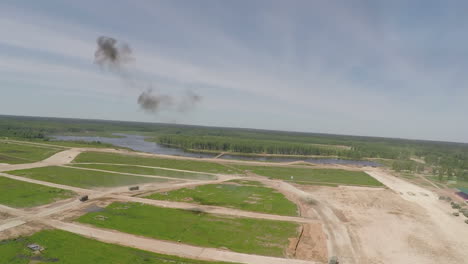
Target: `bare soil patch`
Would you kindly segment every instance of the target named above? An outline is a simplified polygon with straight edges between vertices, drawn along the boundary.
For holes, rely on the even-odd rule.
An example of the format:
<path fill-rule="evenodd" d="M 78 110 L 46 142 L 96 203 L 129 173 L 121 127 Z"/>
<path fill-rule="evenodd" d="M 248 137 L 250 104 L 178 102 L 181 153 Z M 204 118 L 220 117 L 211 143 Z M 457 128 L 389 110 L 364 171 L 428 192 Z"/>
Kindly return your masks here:
<path fill-rule="evenodd" d="M 22 236 L 28 236 L 41 230 L 49 228 L 47 226 L 39 223 L 31 223 L 24 224 L 16 227 L 5 230 L 1 232 L 0 233 L 0 241 L 8 239 L 11 239 L 16 238 Z"/>
<path fill-rule="evenodd" d="M 422 191 L 423 195 L 417 190 L 405 190 L 401 193 L 388 189 L 371 189 L 361 190 L 354 188 L 340 188 L 301 186 L 299 187 L 315 196 L 319 202 L 316 209 L 324 211 L 331 209 L 328 213 L 333 215 L 327 218 L 329 227 L 334 228 L 344 227 L 341 233 L 334 233 L 334 235 L 348 236 L 351 247 L 347 248 L 336 240 L 333 246 L 338 258 L 345 263 L 413 263 L 417 264 L 456 263 L 464 263 L 467 253 L 460 250 L 464 242 L 454 240 L 447 235 L 448 232 L 457 232 L 441 218 L 434 218 L 435 213 L 420 205 L 402 198 L 418 200 L 423 199 L 431 199 L 429 191 Z M 464 240 L 468 239 L 460 234 L 458 240 Z"/>

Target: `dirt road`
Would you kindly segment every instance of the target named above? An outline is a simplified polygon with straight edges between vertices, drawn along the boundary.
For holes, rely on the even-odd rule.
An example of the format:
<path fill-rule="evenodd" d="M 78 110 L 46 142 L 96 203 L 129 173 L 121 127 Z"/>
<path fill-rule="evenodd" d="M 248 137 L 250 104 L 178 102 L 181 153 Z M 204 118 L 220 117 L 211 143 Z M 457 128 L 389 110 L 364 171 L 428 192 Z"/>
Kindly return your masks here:
<path fill-rule="evenodd" d="M 397 178 L 382 170 L 373 169 L 366 172 L 387 186 L 403 199 L 410 202 L 422 209 L 423 218 L 419 219 L 420 223 L 415 223 L 417 229 L 423 231 L 409 238 L 409 243 L 415 246 L 424 246 L 427 253 L 426 258 L 424 263 L 464 263 L 468 258 L 468 226 L 462 221 L 466 218 L 460 217 L 455 217 L 450 213 L 454 212 L 448 203 L 439 200 L 438 195 L 423 188 L 415 185 L 404 180 Z"/>
<path fill-rule="evenodd" d="M 458 234 L 466 235 L 463 230 L 460 234 L 456 229 L 465 228 L 461 218 L 455 219 L 459 223 L 450 228 L 445 228 L 446 224 L 451 226 L 454 219 L 433 194 L 420 187 L 402 182 L 392 176 L 375 169 L 368 169 L 368 173 L 393 190 L 383 189 L 351 187 L 307 187 L 269 179 L 255 175 L 247 175 L 250 179 L 258 180 L 282 193 L 300 207 L 301 217 L 271 215 L 228 208 L 146 199 L 129 196 L 134 194 L 124 187 L 89 190 L 45 182 L 4 174 L 0 174 L 2 176 L 48 186 L 71 190 L 80 194 L 89 194 L 92 200 L 107 199 L 122 201 L 139 202 L 156 206 L 189 210 L 200 209 L 209 213 L 302 223 L 304 236 L 299 237 L 296 245 L 295 256 L 308 259 L 318 259 L 326 261 L 329 256 L 337 255 L 343 263 L 447 263 L 455 263 L 467 255 L 462 251 L 468 244 L 455 240 Z M 58 215 L 81 210 L 87 205 L 79 202 L 75 199 L 32 209 L 6 221 L 0 222 L 0 230 L 11 229 L 31 221 L 48 223 L 54 227 L 91 237 L 107 242 L 116 243 L 160 253 L 200 259 L 231 261 L 242 263 L 314 263 L 306 261 L 273 258 L 236 253 L 217 249 L 203 248 L 140 237 L 56 220 Z M 51 166 L 67 166 L 79 154 L 86 151 L 92 151 L 164 158 L 214 161 L 225 164 L 253 164 L 265 166 L 280 165 L 276 163 L 233 161 L 179 157 L 111 149 L 73 148 L 58 153 L 43 161 L 29 164 L 9 165 L 0 165 L 0 171 Z M 217 183 L 240 177 L 216 174 L 217 180 L 202 181 L 168 178 L 177 182 L 142 185 L 141 193 L 164 189 L 174 189 L 202 184 Z M 329 168 L 351 168 L 339 166 L 323 166 Z M 125 173 L 134 176 L 157 176 Z M 433 209 L 442 206 L 439 211 Z"/>
<path fill-rule="evenodd" d="M 6 173 L 0 173 L 0 176 L 12 179 L 31 183 L 36 184 L 42 185 L 50 187 L 58 188 L 75 192 L 79 194 L 88 194 L 92 192 L 91 190 L 71 186 L 67 185 L 57 184 L 49 182 L 31 179 L 29 178 L 11 175 Z"/>
<path fill-rule="evenodd" d="M 68 164 L 80 154 L 84 150 L 77 148 L 74 148 L 66 150 L 57 153 L 46 159 L 42 161 L 31 163 L 24 164 L 0 165 L 0 172 L 15 170 L 26 169 L 36 168 L 40 167 L 53 166 Z"/>
<path fill-rule="evenodd" d="M 243 254 L 210 248 L 204 248 L 139 237 L 127 234 L 104 230 L 96 228 L 73 224 L 56 220 L 60 216 L 82 211 L 90 203 L 81 203 L 75 197 L 43 206 L 22 210 L 5 207 L 0 207 L 0 211 L 10 214 L 9 218 L 0 222 L 0 231 L 18 230 L 20 226 L 36 225 L 40 223 L 98 239 L 106 242 L 117 243 L 155 252 L 199 259 L 230 261 L 242 263 L 285 263 L 298 264 L 315 262 L 292 259 L 274 258 L 262 256 Z M 122 187 L 90 190 L 47 182 L 0 173 L 0 176 L 46 186 L 71 190 L 81 195 L 88 194 L 92 200 L 97 201 L 109 199 L 113 200 L 139 202 L 163 207 L 184 209 L 188 210 L 197 208 L 209 213 L 271 220 L 296 222 L 306 225 L 304 240 L 298 241 L 296 250 L 297 256 L 308 259 L 315 257 L 316 251 L 324 250 L 317 246 L 311 254 L 307 250 L 299 250 L 303 248 L 309 249 L 308 244 L 314 244 L 318 241 L 308 241 L 307 238 L 310 232 L 316 232 L 322 225 L 312 218 L 273 215 L 212 206 L 204 206 L 185 203 L 152 200 L 128 196 L 133 194 L 126 187 Z M 57 153 L 44 161 L 27 164 L 9 165 L 0 165 L 0 171 L 35 168 L 47 166 L 66 166 L 79 154 L 90 149 L 74 148 Z M 153 191 L 161 188 L 173 189 L 203 184 L 217 183 L 239 178 L 239 176 L 223 175 L 215 174 L 218 179 L 205 181 L 169 178 L 167 179 L 179 181 L 143 185 L 143 192 Z M 127 154 L 127 151 L 108 149 L 91 149 L 98 151 Z M 326 261 L 326 254 L 321 257 Z M 134 176 L 143 176 L 136 174 L 128 174 Z M 176 171 L 180 170 L 170 169 Z"/>
<path fill-rule="evenodd" d="M 183 178 L 170 177 L 153 175 L 140 174 L 121 172 L 111 171 L 99 169 L 89 168 L 79 167 L 67 166 L 61 165 L 60 167 L 75 169 L 80 170 L 85 170 L 92 171 L 101 172 L 109 174 L 118 174 L 131 176 L 140 177 L 152 178 L 170 180 L 183 180 Z M 112 164 L 107 164 L 110 165 L 114 165 Z M 192 180 L 196 180 L 198 179 L 194 179 Z"/>
<path fill-rule="evenodd" d="M 300 260 L 279 258 L 239 253 L 211 248 L 205 248 L 159 240 L 143 237 L 115 231 L 100 229 L 81 224 L 69 223 L 53 220 L 48 220 L 43 223 L 52 227 L 102 241 L 140 249 L 157 253 L 174 255 L 182 257 L 195 259 L 217 261 L 224 261 L 251 264 L 313 264 L 317 262 Z"/>
<path fill-rule="evenodd" d="M 468 257 L 468 229 L 462 217 L 455 217 L 451 215 L 452 211 L 449 204 L 439 201 L 437 196 L 428 190 L 407 182 L 379 169 L 370 169 L 365 171 L 391 189 L 350 187 L 296 186 L 315 197 L 317 203 L 314 207 L 326 226 L 329 233 L 333 251 L 343 263 L 370 264 L 382 264 L 405 263 L 417 264 L 464 263 Z"/>

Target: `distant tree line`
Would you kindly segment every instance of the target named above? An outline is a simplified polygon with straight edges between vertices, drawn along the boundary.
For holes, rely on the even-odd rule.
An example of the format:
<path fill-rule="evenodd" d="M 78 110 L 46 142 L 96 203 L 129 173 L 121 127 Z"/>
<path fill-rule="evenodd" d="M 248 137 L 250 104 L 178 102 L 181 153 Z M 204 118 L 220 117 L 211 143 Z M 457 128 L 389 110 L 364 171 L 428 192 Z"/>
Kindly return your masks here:
<path fill-rule="evenodd" d="M 224 152 L 250 153 L 263 154 L 298 155 L 338 156 L 339 157 L 356 159 L 367 158 L 403 159 L 409 157 L 410 153 L 401 149 L 380 144 L 374 144 L 368 143 L 362 144 L 353 144 L 349 149 L 345 149 L 331 145 L 325 145 L 321 146 L 305 143 L 268 140 L 235 138 L 229 137 L 205 136 L 189 136 L 188 135 L 162 135 L 157 137 L 156 140 L 158 143 L 186 149 L 197 150 L 204 150 Z"/>
<path fill-rule="evenodd" d="M 202 137 L 175 135 L 163 135 L 156 138 L 158 143 L 177 147 L 185 149 L 204 150 L 227 152 L 267 154 L 298 155 L 313 155 L 338 156 L 347 151 L 325 146 L 316 146 L 308 144 L 290 143 L 286 142 L 257 140 L 253 139 L 241 139 L 222 137 Z"/>
<path fill-rule="evenodd" d="M 52 134 L 82 133 L 88 135 L 93 134 L 130 131 L 134 133 L 140 133 L 159 143 L 175 146 L 186 149 L 249 153 L 261 153 L 291 155 L 308 155 L 335 156 L 352 159 L 377 158 L 392 160 L 390 166 L 396 170 L 421 171 L 421 166 L 409 159 L 414 156 L 421 158 L 426 162 L 426 167 L 432 167 L 436 168 L 437 175 L 441 174 L 444 179 L 454 177 L 465 180 L 468 169 L 468 144 L 458 143 L 357 136 L 323 134 L 317 133 L 293 132 L 251 129 L 192 126 L 186 125 L 131 122 L 53 118 L 6 116 L 0 116 L 0 137 L 47 140 L 48 136 Z M 336 147 L 337 145 L 349 147 L 345 148 Z"/>

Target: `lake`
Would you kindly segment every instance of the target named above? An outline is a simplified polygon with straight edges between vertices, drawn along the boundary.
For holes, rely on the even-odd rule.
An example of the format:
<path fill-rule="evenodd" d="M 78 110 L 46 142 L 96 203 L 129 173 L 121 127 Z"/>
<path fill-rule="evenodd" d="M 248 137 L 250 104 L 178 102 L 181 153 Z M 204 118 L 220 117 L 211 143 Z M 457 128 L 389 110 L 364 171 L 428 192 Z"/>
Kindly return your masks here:
<path fill-rule="evenodd" d="M 191 152 L 178 148 L 165 146 L 154 142 L 146 141 L 144 136 L 138 135 L 114 133 L 115 136 L 121 136 L 113 138 L 109 137 L 89 136 L 50 136 L 53 140 L 72 141 L 83 141 L 90 142 L 97 141 L 131 149 L 137 151 L 159 154 L 179 156 L 202 158 L 213 158 L 219 154 L 195 152 Z M 286 162 L 303 161 L 318 164 L 335 164 L 346 165 L 369 166 L 381 166 L 379 163 L 371 161 L 361 160 L 353 160 L 330 158 L 326 158 L 322 159 L 318 158 L 300 157 L 263 156 L 235 155 L 224 154 L 219 159 L 229 159 L 242 160 L 257 161 Z"/>

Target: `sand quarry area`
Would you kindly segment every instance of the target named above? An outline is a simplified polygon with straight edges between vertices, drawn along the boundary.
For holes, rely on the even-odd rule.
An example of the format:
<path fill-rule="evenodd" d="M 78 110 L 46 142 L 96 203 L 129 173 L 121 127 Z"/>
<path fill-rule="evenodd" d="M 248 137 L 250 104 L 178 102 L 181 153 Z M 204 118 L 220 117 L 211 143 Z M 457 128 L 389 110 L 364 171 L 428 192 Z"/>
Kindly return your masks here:
<path fill-rule="evenodd" d="M 468 263 L 468 225 L 464 223 L 464 216 L 455 217 L 449 203 L 439 200 L 435 193 L 400 179 L 382 170 L 376 169 L 365 171 L 389 187 L 383 188 L 337 187 L 339 188 L 311 186 L 300 188 L 313 196 L 318 201 L 314 208 L 320 216 L 329 235 L 331 251 L 338 256 L 343 263 L 419 263 L 424 264 L 435 263 Z"/>

